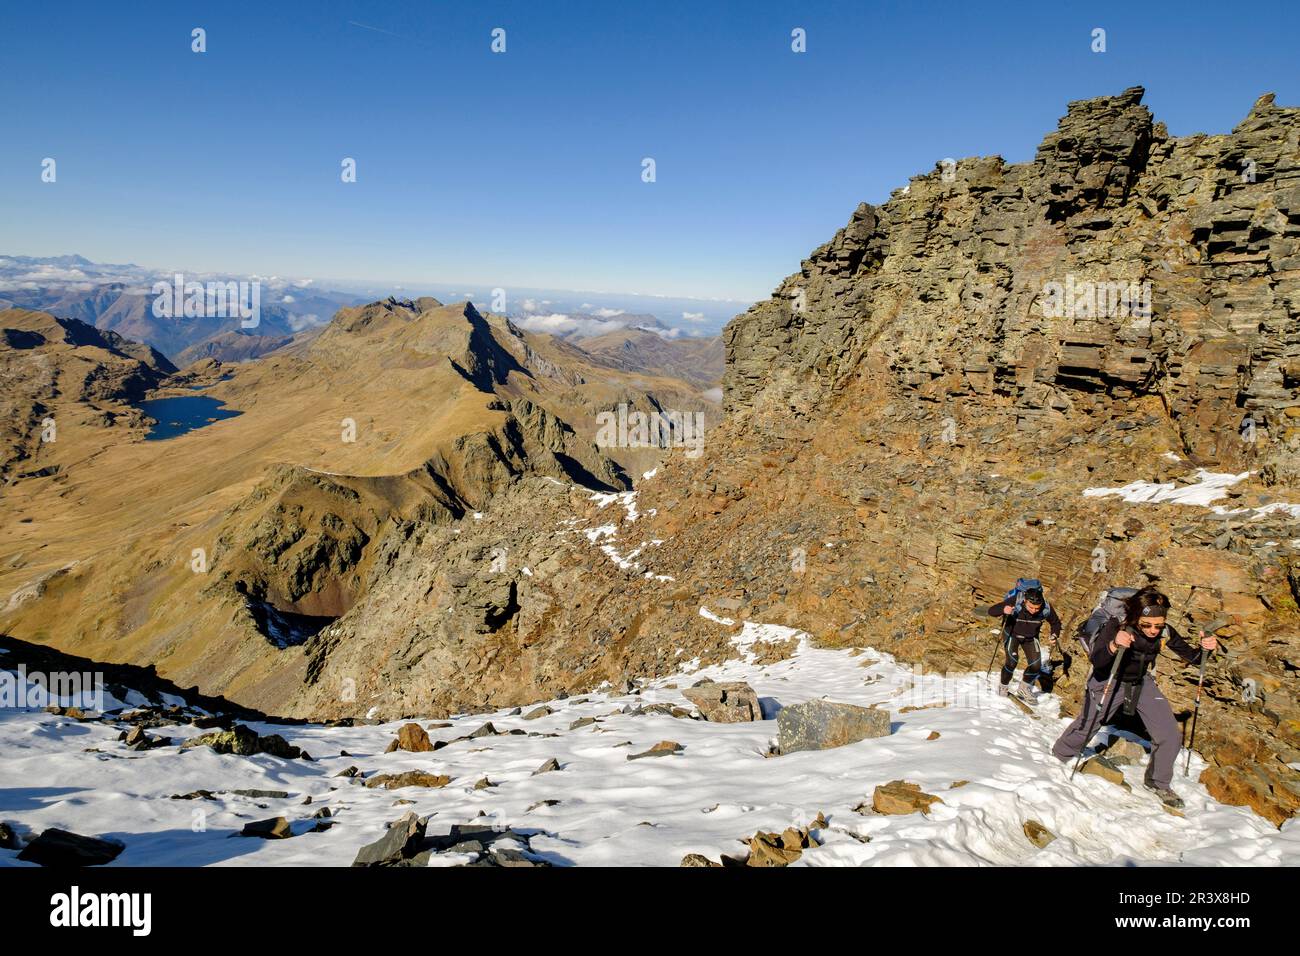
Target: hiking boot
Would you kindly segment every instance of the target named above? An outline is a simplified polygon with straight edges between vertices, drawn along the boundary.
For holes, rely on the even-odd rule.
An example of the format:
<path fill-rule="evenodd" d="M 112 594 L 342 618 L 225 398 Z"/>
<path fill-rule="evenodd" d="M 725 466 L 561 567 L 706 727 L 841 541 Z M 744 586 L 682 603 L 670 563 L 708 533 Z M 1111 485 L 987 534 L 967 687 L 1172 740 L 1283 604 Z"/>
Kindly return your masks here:
<path fill-rule="evenodd" d="M 1037 704 L 1037 694 L 1032 684 L 1026 683 L 1022 681 L 1019 685 L 1016 692 L 1016 696 L 1027 703 L 1032 704 Z"/>
<path fill-rule="evenodd" d="M 1009 685 L 1001 683 L 997 685 L 997 695 L 1001 697 L 1007 696 L 1009 691 Z"/>
<path fill-rule="evenodd" d="M 1184 802 L 1172 789 L 1166 788 L 1160 788 L 1149 782 L 1144 781 L 1144 787 L 1158 796 L 1163 804 L 1174 809 L 1181 809 L 1185 806 Z"/>

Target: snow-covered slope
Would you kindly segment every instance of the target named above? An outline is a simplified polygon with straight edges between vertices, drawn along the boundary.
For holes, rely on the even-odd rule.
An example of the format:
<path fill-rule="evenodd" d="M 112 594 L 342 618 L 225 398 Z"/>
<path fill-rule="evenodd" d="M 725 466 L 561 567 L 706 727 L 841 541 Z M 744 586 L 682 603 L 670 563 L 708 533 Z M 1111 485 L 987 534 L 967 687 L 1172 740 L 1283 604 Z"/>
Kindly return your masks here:
<path fill-rule="evenodd" d="M 516 728 L 536 735 L 498 735 L 458 741 L 432 753 L 383 752 L 401 724 L 352 727 L 252 725 L 260 733 L 277 733 L 313 755 L 314 761 L 219 755 L 207 748 L 128 751 L 112 723 L 78 722 L 36 710 L 0 711 L 0 818 L 22 833 L 53 827 L 124 841 L 126 848 L 113 865 L 345 865 L 404 811 L 431 814 L 429 832 L 444 832 L 452 824 L 495 822 L 531 834 L 530 849 L 558 865 L 677 865 L 686 853 L 744 854 L 740 841 L 758 831 L 805 825 L 824 812 L 823 846 L 804 853 L 797 865 L 1108 864 L 1300 864 L 1300 829 L 1290 820 L 1279 831 L 1247 809 L 1218 805 L 1195 780 L 1202 763 L 1194 755 L 1191 776 L 1174 780 L 1187 802 L 1185 819 L 1169 815 L 1141 786 L 1141 768 L 1127 768 L 1132 794 L 1091 775 L 1073 779 L 1048 749 L 1065 724 L 1049 697 L 1034 718 L 989 693 L 981 675 L 920 675 L 875 651 L 816 650 L 803 643 L 793 657 L 767 666 L 739 660 L 646 685 L 639 694 L 604 693 L 548 702 L 554 713 L 532 720 L 503 712 L 458 716 L 429 734 L 435 740 L 462 736 L 490 721 L 500 733 Z M 889 707 L 895 723 L 892 735 L 830 750 L 767 757 L 780 707 L 823 696 L 836 701 Z M 761 697 L 766 721 L 727 724 L 621 711 L 625 706 L 660 702 L 689 707 L 680 690 L 703 677 L 748 681 Z M 924 817 L 855 813 L 878 785 L 902 778 L 943 799 Z M 371 790 L 338 773 L 353 764 L 365 773 L 424 769 L 453 778 L 444 789 Z M 246 822 L 288 816 L 296 836 L 284 840 L 230 839 Z M 198 790 L 288 790 L 283 799 L 217 794 L 215 800 L 170 799 Z M 1041 851 L 1027 841 L 1022 828 L 1032 818 L 1059 837 Z M 628 761 L 664 739 L 684 746 L 675 755 Z M 335 823 L 325 832 L 310 832 L 311 815 L 329 806 Z M 183 725 L 150 730 L 180 740 L 201 732 Z M 560 770 L 533 775 L 550 757 L 558 759 Z M 0 850 L 0 865 L 18 865 L 13 851 Z M 475 790 L 474 783 L 486 776 L 496 786 Z M 569 730 L 583 716 L 598 722 Z"/>

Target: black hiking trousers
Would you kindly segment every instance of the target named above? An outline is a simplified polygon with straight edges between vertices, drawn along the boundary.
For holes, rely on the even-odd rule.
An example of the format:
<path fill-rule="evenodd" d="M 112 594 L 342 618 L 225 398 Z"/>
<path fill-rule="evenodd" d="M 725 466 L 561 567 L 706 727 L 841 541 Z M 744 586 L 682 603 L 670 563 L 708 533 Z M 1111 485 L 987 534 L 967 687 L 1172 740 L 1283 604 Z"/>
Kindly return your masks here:
<path fill-rule="evenodd" d="M 1171 785 L 1175 763 L 1182 744 L 1181 730 L 1170 705 L 1153 678 L 1148 674 L 1143 677 L 1136 709 L 1151 738 L 1152 750 L 1145 773 L 1146 782 L 1162 789 L 1168 789 Z M 1077 757 L 1086 747 L 1090 738 L 1089 729 L 1094 733 L 1113 719 L 1124 702 L 1126 685 L 1116 681 L 1107 703 L 1105 715 L 1098 721 L 1096 716 L 1105 682 L 1094 675 L 1089 679 L 1085 702 L 1080 714 L 1055 743 L 1052 752 L 1060 760 L 1067 761 Z"/>
<path fill-rule="evenodd" d="M 1041 652 L 1038 637 L 1023 638 L 1010 634 L 1004 636 L 1003 645 L 1004 655 L 1004 664 L 1001 671 L 1001 684 L 1006 687 L 1011 681 L 1018 664 L 1019 653 L 1022 648 L 1026 656 L 1026 666 L 1021 679 L 1027 684 L 1032 684 L 1039 678 L 1041 667 Z"/>

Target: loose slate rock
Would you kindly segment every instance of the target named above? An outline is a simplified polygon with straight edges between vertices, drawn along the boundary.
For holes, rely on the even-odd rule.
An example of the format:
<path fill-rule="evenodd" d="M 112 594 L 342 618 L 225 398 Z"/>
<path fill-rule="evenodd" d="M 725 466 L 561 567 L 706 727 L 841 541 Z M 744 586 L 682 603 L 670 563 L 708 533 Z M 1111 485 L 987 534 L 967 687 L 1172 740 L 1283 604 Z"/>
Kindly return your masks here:
<path fill-rule="evenodd" d="M 293 836 L 290 825 L 286 818 L 282 816 L 270 819 L 252 822 L 245 825 L 238 835 L 242 837 L 258 837 L 266 839 L 283 839 Z"/>
<path fill-rule="evenodd" d="M 822 700 L 814 700 L 785 707 L 777 715 L 780 753 L 785 754 L 801 751 L 828 749 L 854 743 L 864 739 L 888 736 L 890 732 L 890 713 L 883 709 Z"/>
<path fill-rule="evenodd" d="M 722 682 L 703 681 L 683 691 L 684 696 L 698 707 L 704 719 L 713 722 L 747 722 L 763 719 L 757 694 L 746 682 Z"/>
<path fill-rule="evenodd" d="M 1118 738 L 1105 749 L 1105 759 L 1116 766 L 1131 765 L 1139 765 L 1147 756 L 1147 752 L 1142 745 L 1124 738 Z"/>
<path fill-rule="evenodd" d="M 561 766 L 556 758 L 553 757 L 548 760 L 536 770 L 531 775 L 537 775 L 549 772 L 561 770 Z"/>
<path fill-rule="evenodd" d="M 417 854 L 425 836 L 426 822 L 422 820 L 413 812 L 408 812 L 397 820 L 391 823 L 383 837 L 376 841 L 361 848 L 352 864 L 353 867 L 361 867 L 394 865 Z"/>
<path fill-rule="evenodd" d="M 140 751 L 170 745 L 172 738 L 162 737 L 154 737 L 147 734 L 141 726 L 134 726 L 130 732 L 125 732 L 119 737 L 129 749 Z"/>
<path fill-rule="evenodd" d="M 682 745 L 676 742 L 665 740 L 656 744 L 646 751 L 636 754 L 628 755 L 626 759 L 631 760 L 650 757 L 658 757 L 672 755 L 680 752 L 684 749 Z"/>
<path fill-rule="evenodd" d="M 122 843 L 82 835 L 56 828 L 51 828 L 44 831 L 27 845 L 18 855 L 17 859 L 48 867 L 74 867 L 102 865 L 115 859 L 125 848 Z"/>
<path fill-rule="evenodd" d="M 290 796 L 289 792 L 280 790 L 242 789 L 227 791 L 232 794 L 254 798 L 273 799 L 285 799 Z"/>
<path fill-rule="evenodd" d="M 547 706 L 543 705 L 538 707 L 531 711 L 523 715 L 523 719 L 528 720 L 532 720 L 547 716 L 553 713 L 553 710 Z"/>
<path fill-rule="evenodd" d="M 885 784 L 877 786 L 873 794 L 872 809 L 877 813 L 893 815 L 907 815 L 918 811 L 928 815 L 930 807 L 936 803 L 944 803 L 936 796 L 923 792 L 917 784 L 899 780 Z"/>
<path fill-rule="evenodd" d="M 378 774 L 365 781 L 365 788 L 371 788 L 398 789 L 408 787 L 441 788 L 445 786 L 452 780 L 448 775 L 435 774 L 425 771 L 413 770 L 400 773 L 390 773 Z"/>
<path fill-rule="evenodd" d="M 1080 773 L 1094 775 L 1099 777 L 1111 783 L 1122 787 L 1127 790 L 1131 790 L 1118 766 L 1103 756 L 1094 756 L 1085 761 L 1080 768 Z"/>

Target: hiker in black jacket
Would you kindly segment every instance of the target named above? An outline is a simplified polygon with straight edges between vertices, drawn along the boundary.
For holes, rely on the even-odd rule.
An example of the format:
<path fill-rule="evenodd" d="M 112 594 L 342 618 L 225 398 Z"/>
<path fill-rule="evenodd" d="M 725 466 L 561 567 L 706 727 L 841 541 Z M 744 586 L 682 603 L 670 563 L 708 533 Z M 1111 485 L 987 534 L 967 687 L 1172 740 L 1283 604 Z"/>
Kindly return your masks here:
<path fill-rule="evenodd" d="M 1091 732 L 1110 722 L 1122 705 L 1126 714 L 1139 714 L 1152 740 L 1152 750 L 1143 783 L 1168 806 L 1179 808 L 1184 803 L 1171 788 L 1173 770 L 1181 743 L 1180 729 L 1169 704 L 1150 672 L 1163 644 L 1189 663 L 1200 663 L 1201 650 L 1214 651 L 1217 645 L 1214 635 L 1205 635 L 1197 648 L 1190 645 L 1167 621 L 1170 600 L 1154 588 L 1143 588 L 1125 601 L 1125 619 L 1108 621 L 1095 636 L 1090 657 L 1094 669 L 1087 684 L 1085 702 L 1080 714 L 1055 744 L 1052 753 L 1064 762 L 1073 759 L 1086 748 Z M 1118 649 L 1127 648 L 1103 715 L 1098 720 L 1096 713 Z"/>
<path fill-rule="evenodd" d="M 1039 636 L 1042 625 L 1047 622 L 1054 639 L 1059 640 L 1062 626 L 1056 611 L 1046 604 L 1042 589 L 1031 588 L 1024 591 L 1020 607 L 1000 601 L 987 610 L 990 617 L 1003 617 L 1003 646 L 1005 658 L 1000 677 L 999 695 L 1006 696 L 1017 666 L 1019 653 L 1022 648 L 1026 656 L 1026 665 L 1017 695 L 1031 703 L 1034 699 L 1033 685 L 1039 677 L 1042 663 Z"/>

